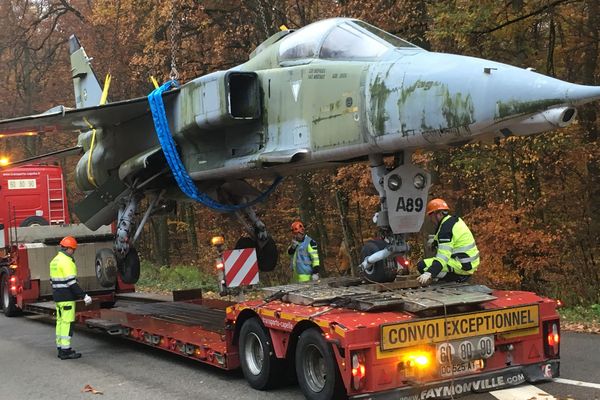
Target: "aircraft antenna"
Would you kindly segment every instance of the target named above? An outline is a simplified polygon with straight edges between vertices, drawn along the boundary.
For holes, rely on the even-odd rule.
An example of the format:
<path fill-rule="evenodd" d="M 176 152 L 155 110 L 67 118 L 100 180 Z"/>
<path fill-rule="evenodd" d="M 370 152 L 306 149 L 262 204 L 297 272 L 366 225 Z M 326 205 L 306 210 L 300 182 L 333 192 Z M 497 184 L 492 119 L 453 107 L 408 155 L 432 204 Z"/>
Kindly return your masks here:
<path fill-rule="evenodd" d="M 169 76 L 170 80 L 177 80 L 179 76 L 176 66 L 176 38 L 178 35 L 178 30 L 179 26 L 175 20 L 175 0 L 171 0 L 171 11 L 169 31 L 171 50 L 171 70 Z"/>

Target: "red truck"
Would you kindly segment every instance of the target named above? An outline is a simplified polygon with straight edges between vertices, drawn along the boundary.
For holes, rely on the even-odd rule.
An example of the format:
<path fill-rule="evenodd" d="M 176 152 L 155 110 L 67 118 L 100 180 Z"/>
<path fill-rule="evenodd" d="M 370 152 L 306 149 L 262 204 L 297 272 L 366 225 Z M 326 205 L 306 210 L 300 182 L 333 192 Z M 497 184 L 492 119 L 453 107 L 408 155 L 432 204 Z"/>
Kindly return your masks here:
<path fill-rule="evenodd" d="M 66 224 L 70 223 L 66 195 L 66 190 L 61 167 L 56 165 L 27 165 L 19 167 L 7 169 L 0 171 L 0 224 L 7 225 L 10 220 L 12 226 L 24 226 L 58 224 Z"/>
<path fill-rule="evenodd" d="M 114 293 L 133 291 L 133 286 L 125 284 L 118 278 L 116 261 L 111 249 L 114 236 L 111 226 L 104 226 L 93 232 L 81 224 L 69 224 L 69 213 L 64 180 L 60 166 L 40 165 L 29 165 L 0 171 L 0 305 L 7 316 L 16 315 L 33 303 L 50 299 L 52 294 L 48 264 L 57 252 L 59 241 L 65 236 L 75 236 L 80 244 L 75 257 L 78 268 L 78 279 L 83 290 L 96 295 L 98 299 L 108 303 L 114 303 Z"/>

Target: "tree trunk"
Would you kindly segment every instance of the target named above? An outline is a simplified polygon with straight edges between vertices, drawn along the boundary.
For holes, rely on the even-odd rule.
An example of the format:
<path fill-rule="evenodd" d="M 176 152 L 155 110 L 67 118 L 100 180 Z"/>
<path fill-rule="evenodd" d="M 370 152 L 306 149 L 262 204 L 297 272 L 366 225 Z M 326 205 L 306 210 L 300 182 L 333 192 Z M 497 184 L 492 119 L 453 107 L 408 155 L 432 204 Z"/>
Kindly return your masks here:
<path fill-rule="evenodd" d="M 348 219 L 348 213 L 349 201 L 347 193 L 341 190 L 336 190 L 336 200 L 338 208 L 341 226 L 343 234 L 343 240 L 349 255 L 351 266 L 350 270 L 352 273 L 355 269 L 351 267 L 358 265 L 358 258 L 354 233 Z M 344 273 L 347 271 L 340 271 Z"/>
<path fill-rule="evenodd" d="M 315 194 L 312 188 L 312 173 L 306 173 L 298 176 L 296 180 L 295 180 L 299 190 L 298 205 L 300 216 L 305 225 L 313 229 L 313 232 L 307 232 L 318 244 L 320 260 L 322 269 L 324 260 L 327 256 L 328 236 L 326 231 L 322 214 L 317 212 L 316 207 Z"/>
<path fill-rule="evenodd" d="M 185 221 L 188 227 L 187 232 L 188 241 L 190 244 L 190 248 L 193 259 L 197 258 L 198 252 L 199 247 L 198 246 L 195 218 L 195 209 L 193 204 L 186 203 L 183 208 L 184 209 Z"/>
<path fill-rule="evenodd" d="M 154 256 L 155 262 L 162 266 L 170 266 L 169 246 L 170 244 L 168 226 L 168 215 L 160 215 L 152 218 L 152 224 L 154 232 L 155 241 L 154 252 Z"/>

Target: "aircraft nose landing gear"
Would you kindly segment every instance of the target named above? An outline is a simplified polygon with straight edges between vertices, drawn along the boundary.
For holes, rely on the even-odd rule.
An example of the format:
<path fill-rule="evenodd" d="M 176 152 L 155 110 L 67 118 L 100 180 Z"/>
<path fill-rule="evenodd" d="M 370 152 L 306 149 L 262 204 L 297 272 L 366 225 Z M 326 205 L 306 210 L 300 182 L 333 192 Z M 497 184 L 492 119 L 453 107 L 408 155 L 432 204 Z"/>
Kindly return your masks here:
<path fill-rule="evenodd" d="M 403 152 L 396 155 L 394 169 L 388 170 L 385 165 L 382 154 L 374 154 L 369 156 L 372 180 L 380 198 L 380 210 L 374 219 L 379 231 L 379 238 L 367 242 L 363 247 L 361 254 L 362 261 L 358 268 L 361 275 L 368 280 L 378 282 L 389 282 L 394 280 L 398 271 L 398 264 L 395 259 L 397 255 L 404 255 L 409 249 L 406 239 L 406 234 L 417 232 L 421 229 L 425 212 L 425 206 L 430 185 L 430 177 L 428 173 L 411 162 L 410 156 L 405 157 Z"/>

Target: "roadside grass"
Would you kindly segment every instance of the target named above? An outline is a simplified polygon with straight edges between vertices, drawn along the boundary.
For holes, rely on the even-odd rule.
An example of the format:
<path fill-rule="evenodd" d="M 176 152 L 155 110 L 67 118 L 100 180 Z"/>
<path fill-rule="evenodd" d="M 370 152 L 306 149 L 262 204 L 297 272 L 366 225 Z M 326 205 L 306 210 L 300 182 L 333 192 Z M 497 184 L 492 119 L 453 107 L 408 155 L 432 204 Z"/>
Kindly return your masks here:
<path fill-rule="evenodd" d="M 170 266 L 172 267 L 159 266 L 146 262 L 142 262 L 141 269 L 140 278 L 136 285 L 136 290 L 143 292 L 168 293 L 174 290 L 191 289 L 199 288 L 206 292 L 213 292 L 217 291 L 217 279 L 215 275 L 208 274 L 193 266 Z"/>
<path fill-rule="evenodd" d="M 589 306 L 577 306 L 559 309 L 559 313 L 561 317 L 561 327 L 566 330 L 578 331 L 585 332 L 600 333 L 600 304 L 593 304 Z"/>

